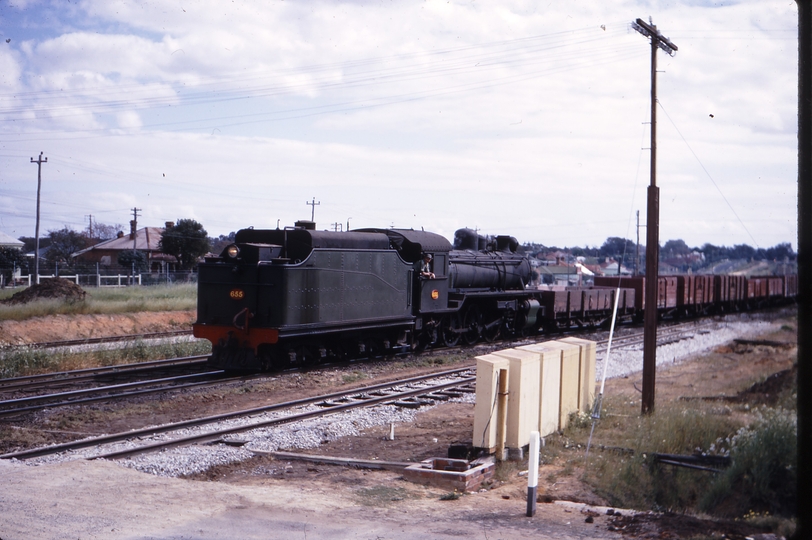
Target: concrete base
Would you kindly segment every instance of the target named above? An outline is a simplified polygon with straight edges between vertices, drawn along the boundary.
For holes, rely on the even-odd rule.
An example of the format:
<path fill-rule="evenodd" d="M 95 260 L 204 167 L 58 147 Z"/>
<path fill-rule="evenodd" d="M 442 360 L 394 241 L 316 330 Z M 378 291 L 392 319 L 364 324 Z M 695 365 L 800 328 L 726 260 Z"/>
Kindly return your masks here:
<path fill-rule="evenodd" d="M 493 477 L 495 469 L 495 464 L 491 459 L 471 461 L 443 458 L 431 458 L 410 466 L 403 470 L 403 476 L 406 480 L 425 485 L 429 485 L 462 493 L 479 489 L 483 482 Z"/>
<path fill-rule="evenodd" d="M 521 447 L 517 448 L 506 448 L 507 454 L 507 459 L 511 461 L 522 461 L 524 458 L 524 449 Z"/>

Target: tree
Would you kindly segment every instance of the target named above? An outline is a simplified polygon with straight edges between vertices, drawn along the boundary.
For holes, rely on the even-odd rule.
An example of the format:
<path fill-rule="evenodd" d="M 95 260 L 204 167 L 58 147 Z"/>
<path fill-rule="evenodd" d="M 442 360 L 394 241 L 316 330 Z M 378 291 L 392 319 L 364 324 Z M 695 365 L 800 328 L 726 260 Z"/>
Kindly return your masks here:
<path fill-rule="evenodd" d="M 62 229 L 49 231 L 50 246 L 45 258 L 49 262 L 70 263 L 72 254 L 87 247 L 87 238 L 80 233 L 66 226 Z"/>
<path fill-rule="evenodd" d="M 143 251 L 126 250 L 119 252 L 117 259 L 117 263 L 121 266 L 127 269 L 134 268 L 135 273 L 144 272 L 148 270 L 147 256 Z"/>
<path fill-rule="evenodd" d="M 617 237 L 608 237 L 599 250 L 600 257 L 610 257 L 628 266 L 632 264 L 635 258 L 635 254 L 636 244 L 630 240 Z"/>
<path fill-rule="evenodd" d="M 234 242 L 236 237 L 236 233 L 232 231 L 227 235 L 221 235 L 217 238 L 211 237 L 208 240 L 211 247 L 211 251 L 216 254 L 220 254 L 226 247 Z"/>
<path fill-rule="evenodd" d="M 676 258 L 685 256 L 691 253 L 691 249 L 687 245 L 681 238 L 676 240 L 669 240 L 663 245 L 662 254 L 667 258 Z"/>
<path fill-rule="evenodd" d="M 721 260 L 726 257 L 726 249 L 722 246 L 716 246 L 710 243 L 706 243 L 699 249 L 704 255 L 706 263 L 712 263 L 717 262 Z"/>
<path fill-rule="evenodd" d="M 123 230 L 122 224 L 113 224 L 111 225 L 97 222 L 93 222 L 90 229 L 84 232 L 93 243 L 100 241 L 109 240 L 115 238 L 117 234 L 117 232 Z"/>
<path fill-rule="evenodd" d="M 735 245 L 728 250 L 728 257 L 731 259 L 749 259 L 756 258 L 758 254 L 756 249 L 748 245 L 744 244 Z M 763 257 L 757 257 L 762 259 Z"/>
<path fill-rule="evenodd" d="M 194 265 L 197 259 L 209 251 L 210 247 L 206 231 L 201 224 L 192 219 L 179 219 L 175 225 L 165 230 L 159 243 L 159 249 L 164 253 L 175 257 L 183 270 L 190 270 Z"/>
<path fill-rule="evenodd" d="M 766 249 L 766 257 L 768 260 L 783 261 L 785 257 L 789 260 L 794 260 L 798 255 L 793 251 L 790 243 L 781 243 Z"/>
<path fill-rule="evenodd" d="M 12 247 L 0 247 L 0 273 L 2 273 L 4 277 L 4 283 L 8 283 L 11 279 L 15 268 L 21 268 L 27 271 L 28 267 L 28 260 L 20 249 Z"/>

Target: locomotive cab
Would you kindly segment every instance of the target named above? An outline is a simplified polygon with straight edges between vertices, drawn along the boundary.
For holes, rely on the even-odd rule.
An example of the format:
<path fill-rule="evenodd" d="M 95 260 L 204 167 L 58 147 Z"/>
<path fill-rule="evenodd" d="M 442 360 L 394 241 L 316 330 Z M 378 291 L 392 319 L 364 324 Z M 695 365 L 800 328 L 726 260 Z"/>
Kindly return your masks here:
<path fill-rule="evenodd" d="M 415 272 L 415 288 L 417 292 L 415 301 L 418 313 L 430 313 L 448 311 L 448 252 L 427 252 L 432 258 L 431 270 L 435 277 L 421 276 L 419 271 Z"/>

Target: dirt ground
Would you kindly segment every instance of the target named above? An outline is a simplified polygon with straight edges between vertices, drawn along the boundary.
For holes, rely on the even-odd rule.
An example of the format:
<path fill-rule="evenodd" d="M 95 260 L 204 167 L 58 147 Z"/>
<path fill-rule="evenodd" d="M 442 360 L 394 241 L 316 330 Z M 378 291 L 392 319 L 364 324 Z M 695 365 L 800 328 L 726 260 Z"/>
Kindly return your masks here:
<path fill-rule="evenodd" d="M 151 312 L 105 315 L 100 314 L 78 315 L 58 315 L 34 318 L 21 321 L 6 320 L 0 322 L 0 347 L 5 346 L 86 338 L 106 337 L 139 333 L 171 331 L 190 329 L 196 317 L 196 311 Z"/>
<path fill-rule="evenodd" d="M 0 538 L 120 538 L 201 539 L 226 538 L 597 538 L 675 538 L 696 536 L 703 527 L 710 533 L 711 522 L 623 510 L 620 515 L 607 515 L 606 502 L 580 480 L 583 471 L 570 464 L 584 450 L 578 441 L 553 440 L 562 446 L 560 459 L 542 466 L 539 481 L 539 503 L 536 517 L 526 518 L 526 477 L 520 476 L 521 466 L 511 461 L 501 466 L 489 489 L 444 501 L 445 490 L 408 483 L 397 472 L 348 468 L 257 456 L 247 462 L 215 468 L 189 479 L 152 477 L 108 462 L 77 461 L 36 467 L 0 460 Z M 163 400 L 140 401 L 120 406 L 101 405 L 84 410 L 34 416 L 22 421 L 0 445 L 3 452 L 23 446 L 63 441 L 80 433 L 97 434 L 321 393 L 327 388 L 364 385 L 419 370 L 400 362 L 367 364 L 352 369 L 353 382 L 344 371 L 328 370 L 278 376 L 268 381 L 201 392 L 185 392 Z M 657 403 L 701 397 L 737 396 L 750 391 L 750 399 L 769 401 L 776 391 L 769 383 L 753 388 L 753 382 L 792 368 L 795 333 L 786 331 L 763 337 L 786 345 L 743 344 L 721 347 L 698 359 L 657 370 Z M 389 426 L 368 429 L 359 436 L 329 441 L 305 453 L 386 461 L 413 461 L 445 455 L 450 444 L 471 441 L 473 405 L 450 403 L 420 413 L 412 424 L 396 426 L 395 441 L 388 440 Z M 95 336 L 144 331 L 174 330 L 184 313 L 107 317 L 104 326 L 94 326 L 94 319 L 56 317 L 9 326 L 0 323 L 0 340 L 46 340 L 78 338 L 93 330 Z M 606 395 L 628 403 L 628 414 L 640 414 L 640 374 L 607 382 Z M 450 359 L 437 370 L 471 363 L 477 349 L 465 359 Z M 744 538 L 732 525 L 721 529 L 730 538 Z"/>

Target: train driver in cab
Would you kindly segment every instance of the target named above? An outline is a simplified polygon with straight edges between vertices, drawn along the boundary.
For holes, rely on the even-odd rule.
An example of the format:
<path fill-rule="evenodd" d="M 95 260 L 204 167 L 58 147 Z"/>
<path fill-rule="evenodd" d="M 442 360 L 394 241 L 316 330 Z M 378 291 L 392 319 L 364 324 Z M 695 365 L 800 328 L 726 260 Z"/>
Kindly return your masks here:
<path fill-rule="evenodd" d="M 435 278 L 435 275 L 432 271 L 432 256 L 428 253 L 424 253 L 422 261 L 420 267 L 420 276 L 424 278 L 431 279 Z"/>

